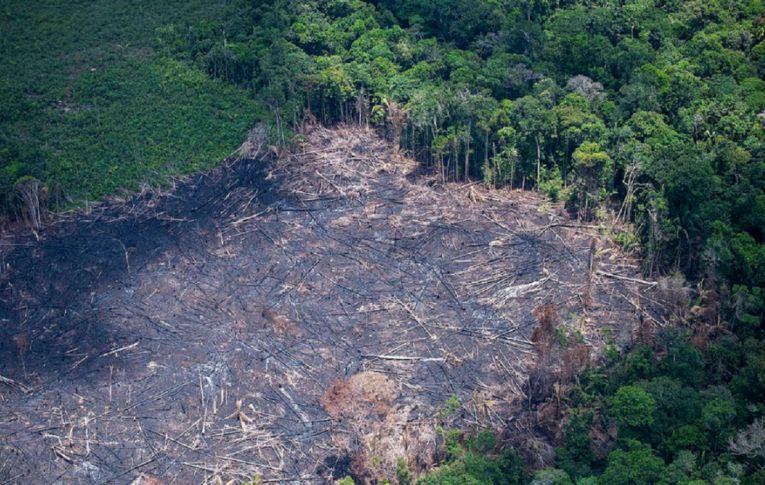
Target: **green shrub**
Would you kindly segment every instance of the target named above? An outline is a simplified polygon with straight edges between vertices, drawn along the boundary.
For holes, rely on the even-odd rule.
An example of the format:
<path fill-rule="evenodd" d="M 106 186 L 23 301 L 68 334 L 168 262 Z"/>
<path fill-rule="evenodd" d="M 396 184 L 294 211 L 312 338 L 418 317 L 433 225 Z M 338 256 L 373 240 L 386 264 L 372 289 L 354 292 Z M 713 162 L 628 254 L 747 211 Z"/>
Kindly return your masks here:
<path fill-rule="evenodd" d="M 656 408 L 656 402 L 646 391 L 639 387 L 633 385 L 621 386 L 610 401 L 610 412 L 613 418 L 622 425 L 633 427 L 637 427 L 646 426 L 652 424 L 654 420 L 653 414 Z"/>

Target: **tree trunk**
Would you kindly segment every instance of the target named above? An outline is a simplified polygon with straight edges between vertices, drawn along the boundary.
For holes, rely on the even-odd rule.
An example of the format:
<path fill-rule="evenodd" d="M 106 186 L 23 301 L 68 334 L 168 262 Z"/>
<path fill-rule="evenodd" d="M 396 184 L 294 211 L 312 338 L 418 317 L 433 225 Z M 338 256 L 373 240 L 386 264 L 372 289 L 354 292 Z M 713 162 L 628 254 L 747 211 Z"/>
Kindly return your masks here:
<path fill-rule="evenodd" d="M 488 164 L 489 159 L 488 152 L 488 150 L 489 130 L 485 130 L 484 145 L 484 164 Z"/>
<path fill-rule="evenodd" d="M 514 180 L 516 169 L 516 160 L 517 159 L 513 158 L 511 164 L 510 183 L 510 187 L 512 191 L 514 188 Z"/>
<path fill-rule="evenodd" d="M 465 142 L 465 147 L 464 170 L 464 179 L 466 182 L 469 178 L 470 164 L 470 158 L 469 160 L 470 152 L 470 132 L 469 130 Z"/>
<path fill-rule="evenodd" d="M 452 143 L 453 147 L 453 154 L 452 159 L 454 166 L 453 177 L 454 175 L 454 181 L 457 181 L 459 172 L 458 173 L 459 153 L 459 140 L 455 138 Z"/>
<path fill-rule="evenodd" d="M 31 229 L 35 230 L 41 228 L 42 214 L 40 195 L 41 191 L 40 182 L 36 179 L 32 178 L 16 184 L 16 189 L 19 194 L 23 204 L 22 212 L 27 223 Z"/>
<path fill-rule="evenodd" d="M 496 144 L 492 142 L 492 158 L 494 162 L 492 165 L 495 175 L 494 181 L 494 185 L 493 183 L 495 189 L 497 188 L 496 177 L 496 158 L 497 160 Z"/>
<path fill-rule="evenodd" d="M 539 191 L 540 178 L 541 168 L 541 154 L 540 141 L 538 136 L 535 137 L 537 155 L 536 166 L 536 181 L 537 191 Z"/>

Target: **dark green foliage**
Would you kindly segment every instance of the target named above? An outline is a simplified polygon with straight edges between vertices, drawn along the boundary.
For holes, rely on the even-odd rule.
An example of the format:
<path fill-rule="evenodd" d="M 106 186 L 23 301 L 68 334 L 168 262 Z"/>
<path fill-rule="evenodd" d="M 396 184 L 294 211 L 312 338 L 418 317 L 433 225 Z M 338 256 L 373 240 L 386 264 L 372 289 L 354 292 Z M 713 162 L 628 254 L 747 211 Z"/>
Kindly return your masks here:
<path fill-rule="evenodd" d="M 566 428 L 564 442 L 562 447 L 556 449 L 556 465 L 567 472 L 571 477 L 585 477 L 591 474 L 593 465 L 596 461 L 596 457 L 592 449 L 592 441 L 589 433 L 592 423 L 592 413 L 588 412 L 573 415 Z"/>
<path fill-rule="evenodd" d="M 13 185 L 19 178 L 29 175 L 39 178 L 51 188 L 51 204 L 56 208 L 109 195 L 122 188 L 135 190 L 140 182 L 163 183 L 166 177 L 212 167 L 233 152 L 255 120 L 264 116 L 253 99 L 222 81 L 211 80 L 204 72 L 168 56 L 171 51 L 182 50 L 189 40 L 177 31 L 174 36 L 164 35 L 172 24 L 190 19 L 214 26 L 232 11 L 226 2 L 120 2 L 101 0 L 94 2 L 4 2 L 0 16 L 0 106 L 0 194 L 0 212 L 14 212 Z M 163 48 L 157 44 L 157 37 L 173 39 Z"/>
<path fill-rule="evenodd" d="M 412 482 L 411 472 L 408 465 L 407 461 L 404 459 L 400 459 L 397 461 L 396 474 L 397 480 L 400 485 L 410 485 Z"/>
<path fill-rule="evenodd" d="M 602 483 L 688 483 L 697 480 L 736 483 L 756 474 L 761 464 L 758 457 L 731 454 L 731 442 L 765 411 L 762 398 L 765 380 L 765 344 L 753 338 L 741 340 L 731 337 L 715 342 L 702 351 L 693 346 L 688 336 L 676 331 L 660 333 L 655 348 L 638 347 L 603 369 L 584 375 L 569 397 L 568 422 L 562 446 L 556 450 L 556 465 L 574 478 L 594 476 Z M 596 446 L 592 430 L 607 428 L 611 424 L 616 425 L 617 434 L 611 445 L 616 447 L 603 459 L 598 459 L 591 450 Z M 590 418 L 606 414 L 605 420 L 597 421 Z"/>
<path fill-rule="evenodd" d="M 490 449 L 486 447 L 490 444 L 493 449 L 494 436 L 485 432 L 476 436 L 467 438 L 462 445 L 459 441 L 459 435 L 452 434 L 451 445 L 447 443 L 449 454 L 447 461 L 435 470 L 417 481 L 418 485 L 471 484 L 518 485 L 525 483 L 522 463 L 516 453 L 512 449 L 507 449 L 497 456 L 490 456 L 486 454 Z"/>
<path fill-rule="evenodd" d="M 665 464 L 661 459 L 654 455 L 650 446 L 629 440 L 623 449 L 617 449 L 610 453 L 607 466 L 599 479 L 599 483 L 611 485 L 649 485 L 657 483 L 665 470 Z"/>
<path fill-rule="evenodd" d="M 703 356 L 699 350 L 691 343 L 685 334 L 672 328 L 669 328 L 659 333 L 658 340 L 662 350 L 666 355 L 659 361 L 657 371 L 661 374 L 673 377 L 688 385 L 694 386 L 699 384 L 702 380 L 703 376 L 704 362 Z"/>
<path fill-rule="evenodd" d="M 535 473 L 531 482 L 532 485 L 574 485 L 568 474 L 564 471 L 559 469 L 546 468 L 541 470 L 540 470 Z"/>
<path fill-rule="evenodd" d="M 644 390 L 639 387 L 631 385 L 627 385 L 619 388 L 610 401 L 610 413 L 617 423 L 623 426 L 631 428 L 637 428 L 650 426 L 654 420 L 654 413 L 656 404 L 653 398 Z"/>
<path fill-rule="evenodd" d="M 674 429 L 671 427 L 668 429 L 672 429 L 671 435 L 662 442 L 660 446 L 664 451 L 666 456 L 673 456 L 680 452 L 687 451 L 695 453 L 705 452 L 709 450 L 709 445 L 705 434 L 695 425 L 684 425 Z"/>
<path fill-rule="evenodd" d="M 656 359 L 651 348 L 647 346 L 639 346 L 616 362 L 612 371 L 611 377 L 608 381 L 612 391 L 616 389 L 612 388 L 619 383 L 633 382 L 646 379 L 650 379 L 656 375 L 657 369 Z"/>
<path fill-rule="evenodd" d="M 469 452 L 483 453 L 487 453 L 493 450 L 496 445 L 496 437 L 491 431 L 481 431 L 475 435 L 471 436 L 466 439 L 465 446 Z"/>
<path fill-rule="evenodd" d="M 241 142 L 243 134 L 252 126 L 257 115 L 255 104 L 231 87 L 209 79 L 202 73 L 171 59 L 149 63 L 127 62 L 123 65 L 107 67 L 73 83 L 71 102 L 79 105 L 91 104 L 99 107 L 97 112 L 87 110 L 69 114 L 48 128 L 48 155 L 57 162 L 51 163 L 48 171 L 49 177 L 63 188 L 67 195 L 77 200 L 107 195 L 123 188 L 134 190 L 141 180 L 160 182 L 168 175 L 211 168 L 232 152 Z M 218 133 L 215 140 L 207 140 L 202 133 Z"/>
<path fill-rule="evenodd" d="M 699 430 L 691 425 L 699 419 L 701 412 L 701 401 L 698 393 L 694 388 L 685 386 L 679 380 L 665 375 L 637 384 L 650 395 L 655 404 L 650 425 L 640 434 L 640 438 L 653 445 L 659 447 L 668 440 L 673 441 L 666 450 L 667 457 L 671 457 L 680 449 L 691 449 L 695 445 L 701 446 L 704 440 L 697 443 L 692 440 L 698 438 Z M 680 445 L 685 442 L 687 446 Z"/>

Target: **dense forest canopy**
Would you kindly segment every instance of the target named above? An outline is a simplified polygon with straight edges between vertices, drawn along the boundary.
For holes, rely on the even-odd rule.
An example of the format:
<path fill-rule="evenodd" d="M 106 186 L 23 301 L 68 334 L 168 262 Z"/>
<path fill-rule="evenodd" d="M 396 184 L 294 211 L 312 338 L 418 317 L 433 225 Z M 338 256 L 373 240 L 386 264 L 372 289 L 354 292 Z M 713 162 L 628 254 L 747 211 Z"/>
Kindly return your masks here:
<path fill-rule="evenodd" d="M 34 180 L 45 186 L 53 209 L 103 195 L 152 177 L 202 168 L 230 153 L 256 118 L 270 122 L 274 144 L 288 144 L 305 120 L 374 125 L 445 180 L 481 179 L 489 185 L 542 191 L 566 205 L 572 216 L 611 229 L 628 250 L 641 250 L 649 276 L 681 272 L 698 285 L 696 306 L 715 306 L 721 327 L 715 336 L 691 342 L 682 332 L 669 334 L 582 378 L 569 399 L 569 430 L 556 458 L 558 469 L 543 471 L 539 483 L 681 483 L 762 483 L 765 448 L 762 395 L 765 391 L 765 345 L 762 340 L 765 286 L 765 4 L 758 0 L 277 0 L 272 2 L 236 1 L 156 6 L 147 2 L 60 6 L 7 4 L 2 13 L 0 180 L 7 214 L 20 210 Z M 484 463 L 473 450 L 456 446 L 449 455 L 456 460 L 428 483 L 464 483 L 466 474 L 512 484 L 512 458 Z M 600 457 L 591 450 L 591 423 L 605 419 L 618 428 L 618 447 Z M 119 21 L 137 14 L 141 27 L 132 32 Z M 63 22 L 70 35 L 59 39 L 56 22 Z"/>

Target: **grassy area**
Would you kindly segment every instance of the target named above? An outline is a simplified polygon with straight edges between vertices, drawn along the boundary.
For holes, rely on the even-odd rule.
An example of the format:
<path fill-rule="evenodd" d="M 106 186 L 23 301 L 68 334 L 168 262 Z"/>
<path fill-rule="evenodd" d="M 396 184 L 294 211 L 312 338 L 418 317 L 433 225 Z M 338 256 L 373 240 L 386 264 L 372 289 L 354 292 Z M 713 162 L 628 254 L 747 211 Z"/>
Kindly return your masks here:
<path fill-rule="evenodd" d="M 172 174 L 181 174 L 213 166 L 237 147 L 247 130 L 264 115 L 255 101 L 245 92 L 209 77 L 197 67 L 175 61 L 157 49 L 157 29 L 172 24 L 183 24 L 190 20 L 216 29 L 233 9 L 226 1 L 154 2 L 143 0 L 123 2 L 112 0 L 61 2 L 26 2 L 11 0 L 0 7 L 0 127 L 0 189 L 6 209 L 12 204 L 12 184 L 22 176 L 32 175 L 48 183 L 62 206 L 100 197 L 121 188 L 134 189 L 142 181 L 158 182 Z"/>

